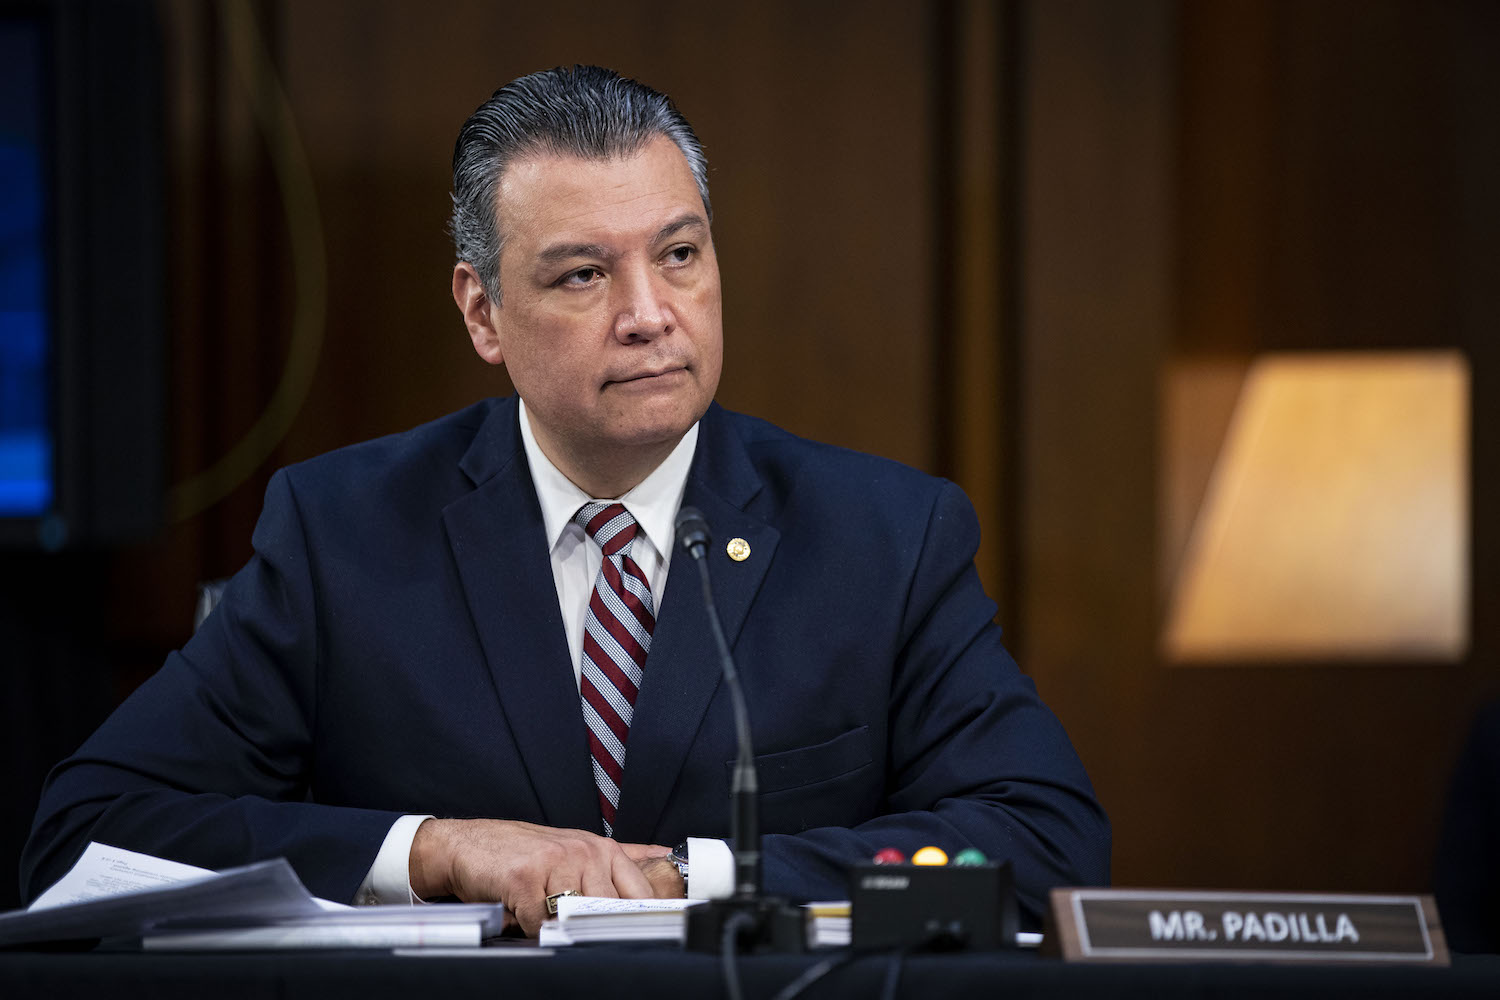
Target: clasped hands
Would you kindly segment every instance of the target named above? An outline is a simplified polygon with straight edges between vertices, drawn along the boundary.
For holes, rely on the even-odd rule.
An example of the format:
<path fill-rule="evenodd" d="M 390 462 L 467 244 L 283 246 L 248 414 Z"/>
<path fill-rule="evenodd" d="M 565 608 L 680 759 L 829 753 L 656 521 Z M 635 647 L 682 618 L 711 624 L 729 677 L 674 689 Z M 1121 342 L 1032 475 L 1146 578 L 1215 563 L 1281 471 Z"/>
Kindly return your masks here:
<path fill-rule="evenodd" d="M 421 824 L 412 843 L 409 867 L 412 890 L 426 900 L 450 895 L 464 902 L 502 902 L 526 935 L 534 937 L 546 916 L 545 897 L 570 890 L 589 896 L 628 898 L 681 898 L 684 894 L 683 879 L 668 858 L 669 847 L 623 843 L 581 830 L 559 829 L 515 821 L 480 819 L 428 819 Z"/>

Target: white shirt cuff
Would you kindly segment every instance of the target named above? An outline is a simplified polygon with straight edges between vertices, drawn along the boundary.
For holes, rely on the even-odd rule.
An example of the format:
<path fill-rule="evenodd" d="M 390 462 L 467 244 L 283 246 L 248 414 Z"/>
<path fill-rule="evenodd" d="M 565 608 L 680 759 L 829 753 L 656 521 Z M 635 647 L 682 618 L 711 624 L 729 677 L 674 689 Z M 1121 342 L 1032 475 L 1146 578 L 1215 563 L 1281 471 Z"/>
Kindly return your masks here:
<path fill-rule="evenodd" d="M 727 843 L 716 839 L 687 838 L 690 870 L 687 889 L 688 899 L 719 899 L 731 897 L 734 887 L 734 856 Z"/>
<path fill-rule="evenodd" d="M 435 817 L 428 815 L 406 815 L 397 819 L 388 832 L 371 868 L 356 893 L 354 902 L 358 905 L 393 904 L 416 904 L 425 902 L 412 891 L 410 884 L 410 850 L 418 828 L 425 820 Z"/>

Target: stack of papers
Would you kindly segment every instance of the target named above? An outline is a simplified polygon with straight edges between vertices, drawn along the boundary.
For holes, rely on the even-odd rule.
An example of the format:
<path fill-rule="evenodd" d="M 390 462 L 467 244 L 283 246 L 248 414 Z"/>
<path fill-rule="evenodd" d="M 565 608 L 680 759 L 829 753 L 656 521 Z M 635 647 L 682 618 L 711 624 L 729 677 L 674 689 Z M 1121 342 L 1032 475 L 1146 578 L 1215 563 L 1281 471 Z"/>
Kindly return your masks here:
<path fill-rule="evenodd" d="M 312 897 L 283 858 L 216 872 L 91 842 L 76 866 L 27 910 L 0 913 L 0 946 L 100 939 L 140 939 L 144 948 L 173 950 L 364 947 L 477 947 L 484 938 L 500 934 L 504 908 L 492 904 L 354 907 Z"/>
<path fill-rule="evenodd" d="M 558 917 L 543 924 L 539 937 L 542 948 L 592 943 L 651 942 L 681 943 L 686 937 L 686 909 L 703 901 L 679 899 L 622 899 L 580 896 L 566 896 L 558 899 Z M 804 911 L 808 917 L 808 943 L 810 947 L 841 947 L 850 944 L 850 903 L 844 901 L 805 904 Z"/>
<path fill-rule="evenodd" d="M 558 917 L 543 923 L 538 944 L 543 947 L 605 942 L 648 941 L 681 942 L 685 937 L 685 908 L 702 901 L 681 899 L 626 899 L 580 896 L 563 896 L 558 899 Z"/>
<path fill-rule="evenodd" d="M 498 920 L 488 929 L 486 920 L 464 905 L 443 904 L 433 907 L 390 906 L 351 908 L 345 913 L 325 913 L 315 917 L 279 919 L 250 925 L 233 921 L 210 921 L 216 926 L 205 926 L 200 920 L 184 925 L 174 922 L 159 926 L 141 937 L 142 949 L 159 951 L 264 950 L 323 948 L 478 948 L 486 936 L 498 936 L 500 929 Z M 471 909 L 492 911 L 497 908 L 483 904 Z"/>
<path fill-rule="evenodd" d="M 848 947 L 852 938 L 851 905 L 849 901 L 831 902 L 818 902 L 806 904 L 811 920 L 809 931 L 809 947 Z"/>

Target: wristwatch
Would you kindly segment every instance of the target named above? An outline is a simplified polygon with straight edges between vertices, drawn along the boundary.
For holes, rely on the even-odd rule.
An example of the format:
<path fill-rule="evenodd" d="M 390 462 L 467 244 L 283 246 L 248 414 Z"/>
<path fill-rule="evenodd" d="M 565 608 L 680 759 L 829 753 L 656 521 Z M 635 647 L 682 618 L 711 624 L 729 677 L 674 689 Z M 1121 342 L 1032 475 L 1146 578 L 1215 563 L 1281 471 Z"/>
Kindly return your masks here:
<path fill-rule="evenodd" d="M 684 882 L 684 896 L 686 896 L 690 869 L 688 843 L 684 841 L 672 849 L 667 858 L 676 868 Z"/>

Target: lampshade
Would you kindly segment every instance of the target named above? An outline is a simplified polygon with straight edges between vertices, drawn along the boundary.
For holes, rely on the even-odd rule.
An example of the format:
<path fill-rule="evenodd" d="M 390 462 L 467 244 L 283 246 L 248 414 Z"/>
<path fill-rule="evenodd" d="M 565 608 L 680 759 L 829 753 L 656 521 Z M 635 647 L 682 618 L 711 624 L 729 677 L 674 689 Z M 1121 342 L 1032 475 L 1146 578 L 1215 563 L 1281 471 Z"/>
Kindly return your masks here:
<path fill-rule="evenodd" d="M 1170 587 L 1163 645 L 1171 661 L 1210 664 L 1227 660 L 1458 659 L 1467 649 L 1469 613 L 1469 374 L 1466 359 L 1457 352 L 1343 352 L 1267 355 L 1254 361 L 1247 370 Z"/>

